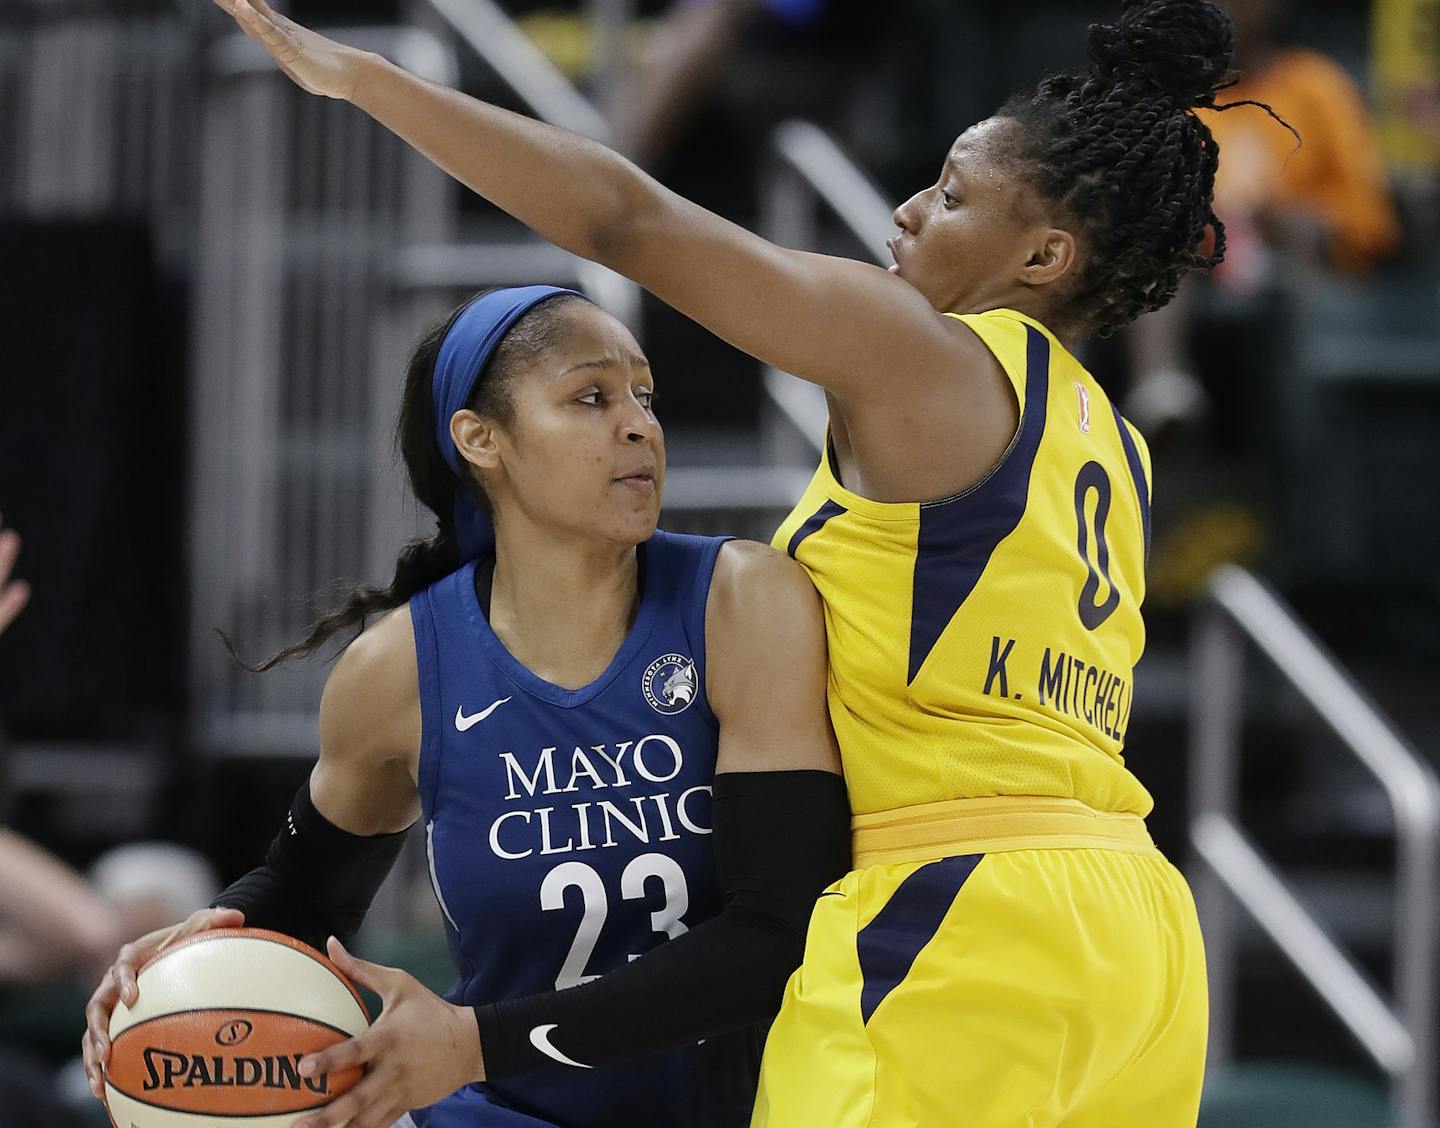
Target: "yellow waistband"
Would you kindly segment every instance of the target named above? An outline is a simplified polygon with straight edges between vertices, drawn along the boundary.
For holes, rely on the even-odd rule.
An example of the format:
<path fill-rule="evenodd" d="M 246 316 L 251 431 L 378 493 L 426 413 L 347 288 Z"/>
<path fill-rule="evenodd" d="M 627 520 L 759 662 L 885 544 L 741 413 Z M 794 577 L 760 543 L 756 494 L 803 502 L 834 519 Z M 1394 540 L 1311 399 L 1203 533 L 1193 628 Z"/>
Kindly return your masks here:
<path fill-rule="evenodd" d="M 936 859 L 949 856 L 1030 849 L 1095 848 L 1137 853 L 1157 852 L 1141 816 L 1097 811 L 1074 799 L 1026 796 L 1003 796 L 944 801 L 854 816 L 852 820 L 854 867 Z"/>

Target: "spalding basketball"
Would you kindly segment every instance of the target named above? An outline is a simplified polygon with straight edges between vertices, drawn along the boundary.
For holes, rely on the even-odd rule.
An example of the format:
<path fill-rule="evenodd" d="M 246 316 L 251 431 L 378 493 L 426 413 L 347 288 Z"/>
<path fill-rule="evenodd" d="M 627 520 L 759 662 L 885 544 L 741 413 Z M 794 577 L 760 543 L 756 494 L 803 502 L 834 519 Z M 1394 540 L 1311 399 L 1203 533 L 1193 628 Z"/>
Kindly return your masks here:
<path fill-rule="evenodd" d="M 368 1013 L 353 986 L 327 958 L 298 941 L 278 933 L 245 928 L 204 931 L 158 954 L 138 971 L 136 1006 L 117 1005 L 109 1027 L 112 1049 L 106 1072 L 106 1104 L 116 1128 L 213 1128 L 218 1122 L 234 1128 L 290 1128 L 299 1114 L 325 1106 L 361 1079 L 358 1066 L 335 1074 L 301 1077 L 300 1059 L 361 1033 L 369 1024 Z"/>

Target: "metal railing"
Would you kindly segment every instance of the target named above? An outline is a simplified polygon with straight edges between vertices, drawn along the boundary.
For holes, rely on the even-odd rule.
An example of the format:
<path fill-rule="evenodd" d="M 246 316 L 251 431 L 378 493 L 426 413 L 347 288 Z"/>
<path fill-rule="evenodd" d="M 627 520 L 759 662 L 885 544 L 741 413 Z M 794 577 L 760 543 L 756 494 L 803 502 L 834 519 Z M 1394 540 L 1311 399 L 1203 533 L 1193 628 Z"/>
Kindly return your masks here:
<path fill-rule="evenodd" d="M 422 0 L 433 14 L 543 121 L 606 142 L 613 136 L 612 118 L 618 110 L 618 82 L 624 68 L 620 45 L 633 14 L 631 0 L 591 0 L 591 22 L 597 43 L 598 81 L 607 112 L 596 107 L 529 39 L 494 0 Z M 630 280 L 524 233 L 497 242 L 412 246 L 394 278 L 402 303 L 406 292 L 538 281 L 578 286 L 642 338 L 640 288 Z"/>
<path fill-rule="evenodd" d="M 541 120 L 605 141 L 612 131 L 606 118 L 550 61 L 515 24 L 495 0 L 424 0 L 453 30 Z"/>
<path fill-rule="evenodd" d="M 387 269 L 403 245 L 453 239 L 458 201 L 452 183 L 429 162 L 353 107 L 303 94 L 248 37 L 231 32 L 209 54 L 202 140 L 191 428 L 193 488 L 189 534 L 192 569 L 192 664 L 200 744 L 216 752 L 313 754 L 317 734 L 315 706 L 325 671 L 317 664 L 259 678 L 235 667 L 210 633 L 212 623 L 227 628 L 247 657 L 267 654 L 302 635 L 313 614 L 313 597 L 343 576 L 387 577 L 366 567 L 371 499 L 388 484 L 391 401 L 377 402 L 371 375 L 387 344 L 376 335 L 392 296 Z M 438 82 L 454 83 L 458 68 L 449 47 L 433 35 L 413 29 L 363 28 L 335 32 L 351 44 L 388 55 L 407 69 Z M 387 373 L 389 384 L 399 384 L 397 366 Z"/>
<path fill-rule="evenodd" d="M 1437 960 L 1440 950 L 1440 786 L 1435 774 L 1380 715 L 1379 711 L 1265 584 L 1239 567 L 1224 566 L 1215 573 L 1193 637 L 1191 788 L 1195 806 L 1190 838 L 1202 863 L 1192 878 L 1206 940 L 1211 986 L 1211 1067 L 1228 1063 L 1233 1043 L 1237 941 L 1234 903 L 1242 905 L 1392 1080 L 1394 1105 L 1406 1128 L 1437 1128 Z M 1394 1004 L 1384 999 L 1294 895 L 1279 874 L 1239 825 L 1239 786 L 1245 654 L 1247 640 L 1275 667 L 1380 783 L 1393 810 L 1398 847 L 1395 934 Z"/>
<path fill-rule="evenodd" d="M 91 13 L 62 16 L 40 13 L 0 33 L 0 210 L 36 218 L 118 216 L 149 220 L 163 256 L 172 262 L 188 255 L 192 242 L 195 164 L 191 156 L 198 136 L 200 71 L 198 41 L 191 28 L 172 18 Z"/>
<path fill-rule="evenodd" d="M 768 239 L 785 247 L 815 249 L 821 244 L 820 216 L 822 202 L 873 261 L 886 264 L 889 256 L 886 241 L 893 232 L 892 209 L 874 183 L 825 130 L 810 122 L 794 120 L 779 125 L 770 138 L 769 159 L 762 191 L 762 232 Z M 821 450 L 829 411 L 823 390 L 772 367 L 764 372 L 763 387 L 772 410 L 766 421 L 771 455 L 778 462 L 815 459 Z"/>

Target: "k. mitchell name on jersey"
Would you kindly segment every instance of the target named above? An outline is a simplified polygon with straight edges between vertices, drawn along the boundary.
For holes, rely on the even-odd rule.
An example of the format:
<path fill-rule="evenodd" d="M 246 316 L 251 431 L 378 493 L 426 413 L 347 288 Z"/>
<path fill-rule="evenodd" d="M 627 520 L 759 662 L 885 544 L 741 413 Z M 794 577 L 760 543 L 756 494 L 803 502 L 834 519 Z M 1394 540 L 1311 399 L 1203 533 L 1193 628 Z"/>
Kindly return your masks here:
<path fill-rule="evenodd" d="M 1010 666 L 1016 645 L 1016 639 L 993 636 L 991 643 L 989 662 L 982 692 L 987 695 L 1021 700 L 1028 697 L 1039 705 L 1082 721 L 1111 739 L 1123 742 L 1133 701 L 1130 679 L 1048 645 L 1031 668 L 1037 670 L 1028 695 L 1022 691 L 1011 692 Z"/>
<path fill-rule="evenodd" d="M 514 861 L 535 856 L 563 855 L 631 843 L 673 842 L 685 834 L 709 835 L 711 785 L 654 789 L 679 780 L 684 771 L 684 752 L 678 741 L 666 734 L 649 734 L 636 740 L 571 748 L 547 747 L 529 755 L 508 751 L 499 754 L 505 770 L 506 801 L 518 804 L 495 817 L 488 831 L 489 846 L 498 859 Z M 525 801 L 553 798 L 555 803 L 536 807 Z M 644 794 L 624 795 L 630 788 L 643 788 Z"/>

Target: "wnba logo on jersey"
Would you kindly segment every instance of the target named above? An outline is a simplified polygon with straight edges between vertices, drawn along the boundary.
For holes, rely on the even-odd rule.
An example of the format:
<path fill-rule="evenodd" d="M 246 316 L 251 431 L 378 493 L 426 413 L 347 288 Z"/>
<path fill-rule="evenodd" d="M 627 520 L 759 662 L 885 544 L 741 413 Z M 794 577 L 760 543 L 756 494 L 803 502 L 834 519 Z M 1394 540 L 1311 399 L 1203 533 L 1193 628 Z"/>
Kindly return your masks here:
<path fill-rule="evenodd" d="M 1089 434 L 1091 429 L 1090 414 L 1090 397 L 1087 389 L 1079 382 L 1074 383 L 1078 398 L 1078 422 L 1079 430 L 1085 434 Z"/>
<path fill-rule="evenodd" d="M 695 666 L 692 660 L 679 654 L 670 653 L 657 658 L 646 668 L 642 680 L 642 690 L 647 701 L 655 710 L 663 715 L 676 715 L 687 709 L 697 696 L 698 684 Z"/>

